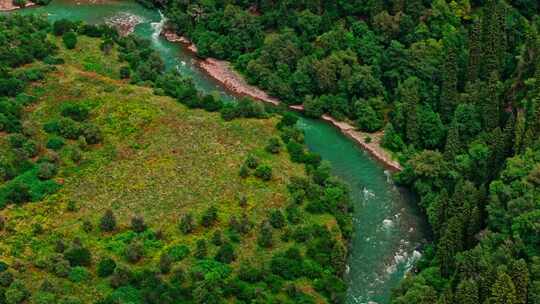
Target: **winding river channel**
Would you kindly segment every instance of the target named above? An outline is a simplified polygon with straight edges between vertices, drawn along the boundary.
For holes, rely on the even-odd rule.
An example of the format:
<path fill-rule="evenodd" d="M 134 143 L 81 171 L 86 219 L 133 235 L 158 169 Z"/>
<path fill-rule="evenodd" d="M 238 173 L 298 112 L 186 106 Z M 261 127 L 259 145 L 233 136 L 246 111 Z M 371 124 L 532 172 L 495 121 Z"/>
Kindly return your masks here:
<path fill-rule="evenodd" d="M 301 118 L 299 124 L 304 131 L 307 144 L 311 150 L 318 153 L 333 166 L 334 173 L 350 185 L 352 199 L 355 207 L 354 222 L 356 231 L 351 244 L 351 254 L 347 271 L 349 287 L 346 303 L 361 303 L 378 304 L 388 303 L 391 290 L 414 264 L 421 255 L 416 249 L 421 243 L 426 233 L 426 227 L 413 199 L 407 192 L 394 186 L 388 173 L 383 166 L 373 159 L 353 142 L 327 123 L 317 120 Z M 22 10 L 22 14 L 37 13 L 47 14 L 51 21 L 64 18 L 92 23 L 110 22 L 115 19 L 130 19 L 136 21 L 135 34 L 150 39 L 156 50 L 160 52 L 166 63 L 167 68 L 175 68 L 192 77 L 199 89 L 207 92 L 217 91 L 227 99 L 235 98 L 217 82 L 206 75 L 198 68 L 192 55 L 179 45 L 167 41 L 159 35 L 164 22 L 163 18 L 158 11 L 147 9 L 134 2 L 126 1 L 94 1 L 54 0 L 50 5 Z"/>

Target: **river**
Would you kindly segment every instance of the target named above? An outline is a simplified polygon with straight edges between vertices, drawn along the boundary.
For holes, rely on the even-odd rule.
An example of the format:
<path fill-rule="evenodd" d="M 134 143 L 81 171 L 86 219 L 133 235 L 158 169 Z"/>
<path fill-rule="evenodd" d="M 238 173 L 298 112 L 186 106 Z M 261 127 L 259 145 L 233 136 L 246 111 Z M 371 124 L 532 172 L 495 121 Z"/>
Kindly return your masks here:
<path fill-rule="evenodd" d="M 389 174 L 382 165 L 333 127 L 319 120 L 307 119 L 302 117 L 298 124 L 305 132 L 306 143 L 311 150 L 318 153 L 332 165 L 334 173 L 351 187 L 351 196 L 355 209 L 353 221 L 356 230 L 352 242 L 347 274 L 349 286 L 346 303 L 377 303 L 381 304 L 388 303 L 391 290 L 414 264 L 421 254 L 416 249 L 421 243 L 425 235 L 426 227 L 424 220 L 409 193 L 393 185 Z M 52 20 L 64 18 L 95 23 L 109 22 L 116 18 L 132 18 L 140 23 L 135 27 L 135 34 L 152 40 L 153 45 L 161 54 L 168 68 L 175 68 L 192 77 L 198 88 L 206 92 L 217 91 L 226 99 L 234 98 L 219 84 L 203 73 L 197 66 L 192 55 L 177 44 L 169 43 L 158 34 L 163 25 L 163 18 L 158 11 L 147 9 L 134 2 L 126 1 L 90 1 L 54 0 L 47 6 L 22 10 L 20 13 L 44 13 Z"/>

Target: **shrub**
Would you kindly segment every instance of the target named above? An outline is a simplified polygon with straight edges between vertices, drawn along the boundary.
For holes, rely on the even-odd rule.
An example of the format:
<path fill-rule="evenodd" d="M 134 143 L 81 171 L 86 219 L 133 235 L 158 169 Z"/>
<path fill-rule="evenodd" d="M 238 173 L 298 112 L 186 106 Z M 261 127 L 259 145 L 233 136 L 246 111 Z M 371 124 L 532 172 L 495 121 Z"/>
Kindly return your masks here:
<path fill-rule="evenodd" d="M 143 217 L 139 216 L 133 216 L 131 220 L 131 227 L 134 232 L 140 233 L 145 231 L 146 229 L 147 228 L 145 223 Z"/>
<path fill-rule="evenodd" d="M 100 226 L 101 230 L 107 232 L 111 232 L 115 230 L 116 228 L 116 219 L 111 209 L 107 210 L 103 216 L 100 221 Z"/>
<path fill-rule="evenodd" d="M 53 32 L 56 36 L 60 36 L 69 31 L 73 29 L 74 29 L 74 23 L 66 19 L 62 19 L 55 21 L 53 24 Z"/>
<path fill-rule="evenodd" d="M 269 221 L 273 228 L 279 229 L 284 227 L 285 225 L 285 219 L 282 213 L 279 209 L 275 209 L 271 211 L 269 217 Z"/>
<path fill-rule="evenodd" d="M 25 286 L 23 282 L 19 281 L 14 281 L 5 292 L 6 303 L 9 304 L 14 304 L 23 303 L 30 295 L 30 293 Z"/>
<path fill-rule="evenodd" d="M 207 95 L 202 98 L 202 108 L 210 112 L 212 112 L 219 111 L 223 106 L 223 104 L 221 100 L 220 100 L 218 96 L 217 98 L 212 95 Z"/>
<path fill-rule="evenodd" d="M 73 49 L 76 47 L 77 41 L 77 35 L 76 33 L 72 31 L 67 31 L 69 32 L 64 33 L 62 37 L 63 41 L 64 44 L 67 49 Z"/>
<path fill-rule="evenodd" d="M 184 245 L 176 245 L 170 248 L 169 247 L 168 253 L 170 257 L 171 257 L 173 261 L 177 262 L 182 260 L 190 254 L 190 251 L 188 247 Z"/>
<path fill-rule="evenodd" d="M 30 190 L 29 186 L 19 181 L 20 182 L 15 182 L 11 184 L 9 188 L 7 190 L 7 201 L 16 204 L 21 204 L 25 202 L 31 201 L 32 196 L 31 198 Z"/>
<path fill-rule="evenodd" d="M 249 172 L 250 173 L 248 168 L 246 164 L 243 164 L 240 168 L 239 172 L 239 176 L 242 178 L 247 178 L 249 176 Z"/>
<path fill-rule="evenodd" d="M 272 138 L 270 138 L 266 147 L 265 146 L 266 151 L 273 154 L 277 154 L 280 152 L 281 148 L 281 144 L 279 139 L 274 137 Z"/>
<path fill-rule="evenodd" d="M 215 259 L 220 262 L 228 264 L 235 260 L 236 256 L 235 255 L 233 246 L 228 242 L 225 242 L 219 249 L 217 253 L 216 254 Z"/>
<path fill-rule="evenodd" d="M 78 266 L 71 269 L 71 270 L 68 277 L 71 281 L 77 283 L 81 282 L 86 281 L 89 279 L 90 279 L 90 273 L 83 267 Z"/>
<path fill-rule="evenodd" d="M 55 150 L 57 151 L 61 149 L 64 145 L 65 143 L 63 139 L 59 137 L 51 137 L 47 142 L 46 147 L 49 149 Z"/>
<path fill-rule="evenodd" d="M 267 248 L 272 246 L 273 241 L 272 236 L 272 228 L 271 224 L 265 221 L 261 227 L 257 241 L 259 245 L 259 246 Z"/>
<path fill-rule="evenodd" d="M 26 155 L 30 158 L 37 156 L 38 152 L 38 144 L 33 140 L 28 140 L 28 141 L 24 143 L 22 148 Z"/>
<path fill-rule="evenodd" d="M 260 164 L 259 163 L 258 159 L 254 156 L 250 154 L 247 158 L 245 162 L 245 164 L 248 168 L 253 169 L 258 168 L 256 167 Z"/>
<path fill-rule="evenodd" d="M 116 288 L 127 285 L 133 280 L 133 276 L 134 276 L 131 270 L 123 266 L 119 265 L 115 270 L 111 278 L 110 283 L 113 288 Z"/>
<path fill-rule="evenodd" d="M 79 266 L 89 266 L 91 263 L 92 258 L 91 257 L 91 252 L 86 248 L 79 244 L 73 244 L 69 249 L 64 252 L 64 256 L 67 261 L 69 261 L 69 262 L 72 267 Z"/>
<path fill-rule="evenodd" d="M 201 218 L 201 225 L 203 225 L 205 227 L 209 227 L 213 225 L 217 220 L 218 218 L 217 209 L 215 206 L 211 206 L 204 212 Z"/>
<path fill-rule="evenodd" d="M 100 277 L 107 277 L 113 274 L 115 269 L 116 269 L 116 263 L 113 259 L 109 258 L 104 258 L 99 261 L 99 262 L 97 266 L 97 275 Z"/>
<path fill-rule="evenodd" d="M 51 125 L 45 127 L 47 128 L 47 127 L 51 128 L 52 131 L 59 134 L 65 138 L 74 140 L 79 138 L 78 137 L 82 134 L 82 131 L 80 125 L 74 121 L 68 118 L 61 118 L 55 125 L 54 121 Z M 55 126 L 58 130 L 54 130 Z"/>
<path fill-rule="evenodd" d="M 133 263 L 135 263 L 139 261 L 143 258 L 144 254 L 144 249 L 143 245 L 139 242 L 135 241 L 131 243 L 126 247 L 124 254 L 128 262 Z"/>
<path fill-rule="evenodd" d="M 185 234 L 191 233 L 194 229 L 194 226 L 193 217 L 191 213 L 186 213 L 182 218 L 179 225 L 180 231 Z"/>
<path fill-rule="evenodd" d="M 214 231 L 211 241 L 215 246 L 219 246 L 222 245 L 223 241 L 222 240 L 222 234 L 220 230 L 215 230 L 217 231 Z"/>
<path fill-rule="evenodd" d="M 2 231 L 5 227 L 6 220 L 5 219 L 1 214 L 0 217 L 0 231 Z M 5 270 L 4 267 L 5 264 L 4 263 L 0 261 L 0 272 L 4 271 Z"/>
<path fill-rule="evenodd" d="M 62 106 L 61 114 L 65 117 L 70 118 L 76 121 L 81 122 L 86 120 L 89 116 L 89 112 L 87 108 L 86 107 L 79 104 L 73 103 L 64 103 Z"/>
<path fill-rule="evenodd" d="M 5 272 L 0 272 L 0 287 L 7 287 L 13 282 L 14 278 L 12 273 L 8 271 L 3 271 Z"/>
<path fill-rule="evenodd" d="M 131 70 L 130 70 L 129 66 L 122 66 L 119 71 L 121 80 L 122 79 L 126 79 L 130 78 L 131 74 Z"/>
<path fill-rule="evenodd" d="M 271 180 L 272 176 L 272 169 L 270 166 L 266 165 L 259 165 L 256 169 L 254 175 L 263 180 L 263 181 L 267 181 Z"/>
<path fill-rule="evenodd" d="M 195 257 L 199 259 L 203 259 L 206 257 L 207 253 L 207 247 L 206 240 L 202 239 L 199 239 L 196 244 L 196 248 L 194 254 Z"/>
<path fill-rule="evenodd" d="M 81 130 L 83 135 L 85 139 L 88 144 L 97 144 L 99 143 L 104 139 L 100 130 L 96 125 L 89 123 L 83 125 Z"/>
<path fill-rule="evenodd" d="M 303 162 L 305 158 L 305 154 L 303 145 L 299 143 L 294 140 L 290 140 L 287 145 L 287 150 L 289 153 L 290 157 L 292 161 L 297 163 L 301 163 Z"/>
<path fill-rule="evenodd" d="M 166 274 L 170 272 L 173 261 L 172 257 L 167 253 L 163 253 L 160 257 L 159 266 L 160 271 L 162 274 Z"/>
<path fill-rule="evenodd" d="M 56 175 L 57 171 L 57 167 L 55 164 L 48 162 L 43 162 L 38 165 L 38 170 L 37 175 L 40 179 L 45 180 L 50 179 Z"/>

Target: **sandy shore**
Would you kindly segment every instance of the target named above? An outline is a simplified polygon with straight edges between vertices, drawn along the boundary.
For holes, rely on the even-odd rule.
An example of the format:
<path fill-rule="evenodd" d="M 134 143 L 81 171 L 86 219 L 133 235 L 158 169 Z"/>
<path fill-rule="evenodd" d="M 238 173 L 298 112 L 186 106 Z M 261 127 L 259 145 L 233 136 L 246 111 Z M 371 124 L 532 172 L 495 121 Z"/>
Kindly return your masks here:
<path fill-rule="evenodd" d="M 0 11 L 12 11 L 14 10 L 21 9 L 21 7 L 17 6 L 14 5 L 12 1 L 13 0 L 0 0 Z M 26 8 L 31 7 L 36 5 L 35 3 L 28 1 L 25 6 L 24 8 Z"/>
<path fill-rule="evenodd" d="M 242 76 L 231 68 L 228 62 L 211 58 L 198 60 L 199 67 L 213 78 L 219 82 L 230 91 L 238 95 L 251 97 L 251 98 L 276 105 L 280 104 L 279 100 L 270 96 L 264 91 L 254 86 L 248 84 Z M 402 168 L 398 161 L 393 160 L 391 156 L 385 149 L 381 147 L 381 140 L 383 136 L 383 132 L 369 133 L 359 131 L 353 126 L 345 122 L 338 121 L 332 117 L 325 114 L 320 118 L 329 123 L 338 129 L 345 135 L 358 144 L 389 169 L 393 171 L 401 171 Z M 180 36 L 173 32 L 165 30 L 162 34 L 166 39 L 172 42 L 178 42 L 184 45 L 190 51 L 196 54 L 197 50 L 196 46 L 190 42 L 187 38 Z M 288 108 L 298 111 L 304 111 L 303 105 L 293 105 Z M 372 139 L 369 143 L 364 140 L 368 137 Z"/>

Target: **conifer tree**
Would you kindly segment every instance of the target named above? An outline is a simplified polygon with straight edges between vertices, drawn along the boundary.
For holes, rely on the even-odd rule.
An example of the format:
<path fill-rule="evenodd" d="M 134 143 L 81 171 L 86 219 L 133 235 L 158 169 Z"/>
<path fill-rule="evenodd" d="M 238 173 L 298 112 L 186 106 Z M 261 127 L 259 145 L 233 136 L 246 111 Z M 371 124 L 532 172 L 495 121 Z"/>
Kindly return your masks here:
<path fill-rule="evenodd" d="M 401 100 L 407 112 L 406 114 L 405 133 L 409 143 L 415 144 L 418 143 L 418 119 L 417 121 L 418 104 L 420 100 L 419 90 L 420 84 L 420 80 L 415 77 L 410 77 L 401 84 L 398 89 Z"/>
<path fill-rule="evenodd" d="M 443 230 L 442 236 L 439 241 L 437 245 L 437 252 L 436 256 L 441 266 L 441 274 L 445 277 L 449 277 L 454 269 L 455 255 L 459 252 L 463 250 L 463 222 L 459 216 L 453 216 L 448 222 L 446 226 Z"/>
<path fill-rule="evenodd" d="M 490 304 L 516 304 L 518 303 L 515 286 L 510 276 L 503 272 L 499 272 L 496 280 L 491 289 Z"/>
<path fill-rule="evenodd" d="M 456 120 L 454 119 L 450 127 L 450 129 L 447 136 L 444 154 L 445 159 L 449 161 L 453 160 L 454 158 L 461 150 L 460 138 L 459 131 Z"/>
<path fill-rule="evenodd" d="M 468 75 L 468 80 L 471 82 L 476 81 L 478 77 L 482 51 L 481 44 L 481 22 L 477 20 L 472 27 L 469 37 L 469 52 Z"/>
<path fill-rule="evenodd" d="M 478 287 L 475 281 L 468 279 L 470 280 L 464 280 L 460 282 L 457 288 L 455 295 L 455 303 L 466 304 L 479 304 L 480 302 L 478 291 Z"/>
<path fill-rule="evenodd" d="M 511 265 L 510 271 L 510 275 L 515 286 L 516 294 L 517 299 L 516 304 L 527 304 L 527 294 L 529 283 L 529 276 L 527 264 L 524 259 L 519 259 L 521 260 L 514 261 Z"/>
<path fill-rule="evenodd" d="M 484 126 L 485 130 L 489 131 L 499 126 L 500 105 L 498 89 L 499 84 L 499 80 L 498 76 L 496 72 L 492 72 L 487 85 L 487 89 L 485 95 L 483 99 L 483 107 L 482 111 Z"/>
<path fill-rule="evenodd" d="M 517 154 L 521 153 L 523 150 L 524 139 L 525 133 L 525 120 L 524 115 L 522 111 L 518 111 L 514 130 L 514 139 L 513 152 Z"/>
<path fill-rule="evenodd" d="M 446 54 L 445 62 L 443 68 L 443 75 L 440 99 L 440 112 L 443 122 L 448 122 L 452 118 L 454 109 L 457 105 L 458 101 L 458 93 L 457 89 L 458 77 L 458 70 L 457 57 L 455 48 L 450 46 L 451 47 L 447 47 Z"/>

